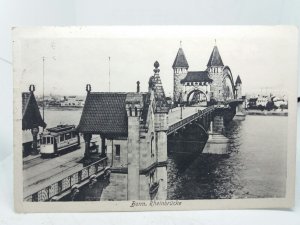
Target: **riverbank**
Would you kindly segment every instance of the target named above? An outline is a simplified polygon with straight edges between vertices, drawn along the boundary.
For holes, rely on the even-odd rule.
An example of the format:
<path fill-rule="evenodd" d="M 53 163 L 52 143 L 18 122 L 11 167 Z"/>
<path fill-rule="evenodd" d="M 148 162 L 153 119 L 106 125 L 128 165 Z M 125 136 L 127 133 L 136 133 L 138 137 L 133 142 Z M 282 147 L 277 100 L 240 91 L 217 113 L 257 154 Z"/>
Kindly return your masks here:
<path fill-rule="evenodd" d="M 287 110 L 283 111 L 269 111 L 263 110 L 265 111 L 257 110 L 248 110 L 243 112 L 245 113 L 243 114 L 249 115 L 253 115 L 268 116 L 288 116 L 288 112 Z"/>

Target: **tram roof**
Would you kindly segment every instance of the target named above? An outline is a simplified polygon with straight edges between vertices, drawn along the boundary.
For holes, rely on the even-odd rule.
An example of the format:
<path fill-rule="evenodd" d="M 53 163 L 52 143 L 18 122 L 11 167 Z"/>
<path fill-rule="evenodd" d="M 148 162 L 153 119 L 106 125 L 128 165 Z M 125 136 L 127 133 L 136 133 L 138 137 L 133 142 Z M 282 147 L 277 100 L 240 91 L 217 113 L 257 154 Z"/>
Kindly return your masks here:
<path fill-rule="evenodd" d="M 51 132 L 57 133 L 65 131 L 68 131 L 73 129 L 76 127 L 73 125 L 58 125 L 58 126 L 46 129 Z"/>

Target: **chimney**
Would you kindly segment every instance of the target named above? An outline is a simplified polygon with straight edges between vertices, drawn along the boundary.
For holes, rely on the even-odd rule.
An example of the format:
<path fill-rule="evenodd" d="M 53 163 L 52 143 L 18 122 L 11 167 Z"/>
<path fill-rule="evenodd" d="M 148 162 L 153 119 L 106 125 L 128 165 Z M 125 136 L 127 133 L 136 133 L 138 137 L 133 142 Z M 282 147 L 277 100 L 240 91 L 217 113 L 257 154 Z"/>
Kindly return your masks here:
<path fill-rule="evenodd" d="M 140 93 L 140 83 L 141 82 L 137 81 L 137 93 Z"/>

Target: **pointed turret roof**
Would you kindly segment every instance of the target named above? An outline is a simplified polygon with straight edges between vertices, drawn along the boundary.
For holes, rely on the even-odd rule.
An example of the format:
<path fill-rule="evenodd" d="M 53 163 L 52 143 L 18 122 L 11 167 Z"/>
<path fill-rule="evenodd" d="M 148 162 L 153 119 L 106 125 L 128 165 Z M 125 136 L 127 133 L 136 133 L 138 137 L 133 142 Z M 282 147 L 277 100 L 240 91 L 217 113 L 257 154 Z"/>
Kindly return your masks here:
<path fill-rule="evenodd" d="M 213 66 L 224 66 L 223 62 L 222 61 L 221 57 L 218 50 L 217 46 L 214 46 L 214 47 L 208 62 L 207 65 L 208 67 Z"/>
<path fill-rule="evenodd" d="M 242 82 L 239 75 L 238 74 L 235 84 L 242 84 Z"/>
<path fill-rule="evenodd" d="M 154 64 L 155 69 L 152 71 L 154 71 L 154 75 L 150 77 L 149 84 L 149 86 L 154 92 L 156 103 L 156 112 L 168 112 L 169 109 L 167 103 L 165 94 L 161 80 L 159 73 L 160 71 L 159 67 L 159 63 L 156 61 Z"/>
<path fill-rule="evenodd" d="M 172 67 L 173 68 L 180 67 L 184 67 L 188 68 L 189 66 L 184 53 L 182 48 L 180 47 L 178 51 Z"/>
<path fill-rule="evenodd" d="M 22 95 L 22 130 L 26 130 L 34 128 L 39 126 L 44 128 L 46 127 L 46 123 L 43 120 L 41 116 L 37 102 L 34 95 L 33 91 L 29 91 L 31 92 L 23 92 Z"/>

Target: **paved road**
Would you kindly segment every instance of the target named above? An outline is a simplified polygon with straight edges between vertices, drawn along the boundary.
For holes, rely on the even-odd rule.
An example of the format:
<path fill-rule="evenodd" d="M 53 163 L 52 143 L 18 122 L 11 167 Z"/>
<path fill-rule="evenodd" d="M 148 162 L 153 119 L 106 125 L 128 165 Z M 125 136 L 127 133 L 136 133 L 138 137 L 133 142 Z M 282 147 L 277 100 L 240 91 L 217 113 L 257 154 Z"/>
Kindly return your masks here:
<path fill-rule="evenodd" d="M 168 120 L 169 126 L 170 126 L 180 121 L 181 119 L 180 120 L 181 115 L 181 111 L 180 106 L 169 111 Z M 183 119 L 194 114 L 199 110 L 203 110 L 208 107 L 205 107 L 200 106 L 198 107 L 184 107 L 182 111 L 182 117 Z"/>
<path fill-rule="evenodd" d="M 84 143 L 81 143 L 80 149 L 74 151 L 54 158 L 48 159 L 43 159 L 39 157 L 23 162 L 23 181 L 24 197 L 36 192 L 49 185 L 55 183 L 55 182 L 64 178 L 82 169 L 83 167 L 82 163 L 77 163 L 82 159 L 84 155 Z"/>

